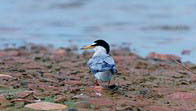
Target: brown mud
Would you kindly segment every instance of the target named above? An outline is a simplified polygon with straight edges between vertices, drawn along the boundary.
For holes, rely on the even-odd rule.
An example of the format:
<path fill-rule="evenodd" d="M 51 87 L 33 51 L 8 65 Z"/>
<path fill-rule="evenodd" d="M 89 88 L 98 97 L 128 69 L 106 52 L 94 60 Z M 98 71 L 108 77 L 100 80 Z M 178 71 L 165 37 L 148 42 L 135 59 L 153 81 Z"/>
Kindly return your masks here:
<path fill-rule="evenodd" d="M 142 58 L 128 50 L 124 49 L 116 49 L 111 52 L 111 54 L 114 58 L 116 62 L 118 70 L 118 74 L 112 80 L 110 88 L 98 89 L 94 87 L 95 81 L 86 64 L 88 60 L 92 55 L 92 53 L 86 52 L 79 54 L 77 52 L 77 48 L 63 48 L 55 49 L 35 45 L 30 47 L 27 46 L 15 49 L 6 49 L 0 51 L 0 111 L 30 111 L 26 108 L 24 106 L 31 103 L 42 101 L 62 104 L 67 105 L 70 111 L 146 111 L 187 111 L 196 110 L 196 75 L 182 67 L 181 65 L 166 57 L 161 57 L 166 55 L 160 55 L 153 58 L 153 54 L 146 58 Z M 181 63 L 192 71 L 196 71 L 196 65 L 189 63 Z"/>

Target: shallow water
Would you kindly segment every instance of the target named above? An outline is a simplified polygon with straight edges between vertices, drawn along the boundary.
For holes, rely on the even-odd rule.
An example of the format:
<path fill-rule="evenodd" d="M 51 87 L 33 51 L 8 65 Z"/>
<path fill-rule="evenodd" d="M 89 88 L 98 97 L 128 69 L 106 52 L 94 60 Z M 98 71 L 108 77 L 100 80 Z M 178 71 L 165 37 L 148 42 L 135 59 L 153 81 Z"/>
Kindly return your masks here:
<path fill-rule="evenodd" d="M 76 44 L 80 47 L 90 43 L 96 39 L 104 39 L 113 44 L 131 43 L 130 47 L 136 51 L 139 55 L 145 56 L 150 52 L 170 53 L 182 56 L 184 61 L 189 60 L 196 63 L 196 36 L 195 28 L 196 24 L 196 1 L 194 0 L 142 0 L 65 0 L 61 1 L 55 0 L 2 0 L 0 3 L 0 44 L 1 48 L 10 47 L 16 47 L 30 42 L 38 44 L 51 44 L 56 47 L 65 46 Z M 183 49 L 191 50 L 191 54 L 187 56 L 180 55 Z"/>

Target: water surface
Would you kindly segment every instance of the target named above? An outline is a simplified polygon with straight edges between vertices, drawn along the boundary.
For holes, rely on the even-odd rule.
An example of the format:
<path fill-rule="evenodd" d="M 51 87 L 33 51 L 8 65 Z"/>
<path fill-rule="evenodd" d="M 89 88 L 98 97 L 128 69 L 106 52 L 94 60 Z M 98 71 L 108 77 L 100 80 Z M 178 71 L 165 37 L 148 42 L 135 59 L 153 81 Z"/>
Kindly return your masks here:
<path fill-rule="evenodd" d="M 196 33 L 195 29 L 196 23 L 196 0 L 61 0 L 1 0 L 0 3 L 0 48 L 11 47 L 16 47 L 28 43 L 45 44 L 43 45 L 51 44 L 56 47 L 67 46 L 74 43 L 80 47 L 84 45 L 88 44 L 97 39 L 104 39 L 113 44 L 131 43 L 130 47 L 136 51 L 139 55 L 145 56 L 150 52 L 169 53 L 178 55 L 182 57 L 184 61 L 189 60 L 196 63 L 196 36 L 195 38 Z M 191 50 L 191 55 L 182 56 L 180 52 L 185 49 Z"/>

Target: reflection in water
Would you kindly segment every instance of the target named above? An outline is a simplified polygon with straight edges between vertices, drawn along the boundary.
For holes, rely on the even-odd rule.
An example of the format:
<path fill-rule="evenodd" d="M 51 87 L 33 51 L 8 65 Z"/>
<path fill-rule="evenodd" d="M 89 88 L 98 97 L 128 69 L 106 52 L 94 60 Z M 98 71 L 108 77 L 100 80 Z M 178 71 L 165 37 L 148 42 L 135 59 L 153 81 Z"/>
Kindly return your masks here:
<path fill-rule="evenodd" d="M 82 46 L 85 44 L 90 43 L 96 39 L 100 38 L 104 39 L 113 44 L 131 43 L 131 47 L 136 50 L 139 54 L 144 56 L 153 51 L 163 53 L 170 53 L 180 55 L 183 49 L 191 50 L 191 55 L 187 56 L 183 56 L 183 60 L 190 60 L 196 63 L 196 54 L 195 47 L 196 38 L 194 37 L 196 34 L 195 28 L 196 24 L 195 20 L 196 16 L 195 10 L 196 8 L 196 0 L 191 0 L 187 1 L 181 0 L 164 0 L 160 1 L 152 0 L 138 0 L 140 1 L 126 0 L 121 1 L 113 0 L 66 0 L 62 1 L 52 0 L 22 0 L 18 1 L 14 0 L 3 0 L 0 5 L 0 44 L 1 48 L 11 46 L 18 46 L 30 42 L 40 44 L 51 44 L 57 47 L 70 45 L 69 40 L 73 41 L 73 44 L 77 44 L 78 46 Z"/>

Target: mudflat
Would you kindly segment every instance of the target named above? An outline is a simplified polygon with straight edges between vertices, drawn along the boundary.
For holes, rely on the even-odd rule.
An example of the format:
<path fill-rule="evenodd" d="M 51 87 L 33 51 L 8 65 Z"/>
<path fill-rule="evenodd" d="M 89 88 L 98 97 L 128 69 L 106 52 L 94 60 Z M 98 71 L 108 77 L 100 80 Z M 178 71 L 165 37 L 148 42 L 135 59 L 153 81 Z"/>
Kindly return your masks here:
<path fill-rule="evenodd" d="M 64 105 L 68 107 L 66 110 L 83 111 L 158 111 L 188 111 L 196 109 L 195 102 L 196 104 L 196 76 L 194 70 L 196 73 L 196 65 L 191 63 L 180 63 L 180 58 L 171 55 L 163 55 L 159 54 L 155 55 L 151 54 L 148 58 L 143 58 L 127 49 L 116 49 L 112 50 L 111 54 L 114 58 L 117 64 L 118 72 L 113 79 L 109 88 L 101 88 L 94 85 L 95 81 L 93 76 L 89 71 L 88 67 L 86 64 L 88 60 L 93 54 L 89 52 L 84 52 L 80 55 L 77 51 L 77 47 L 73 47 L 54 49 L 49 47 L 37 46 L 35 45 L 30 47 L 26 46 L 14 49 L 5 49 L 0 51 L 0 111 L 25 111 L 34 110 L 24 107 L 27 105 L 35 103 L 43 102 L 56 103 Z M 172 56 L 172 59 L 168 58 Z"/>

